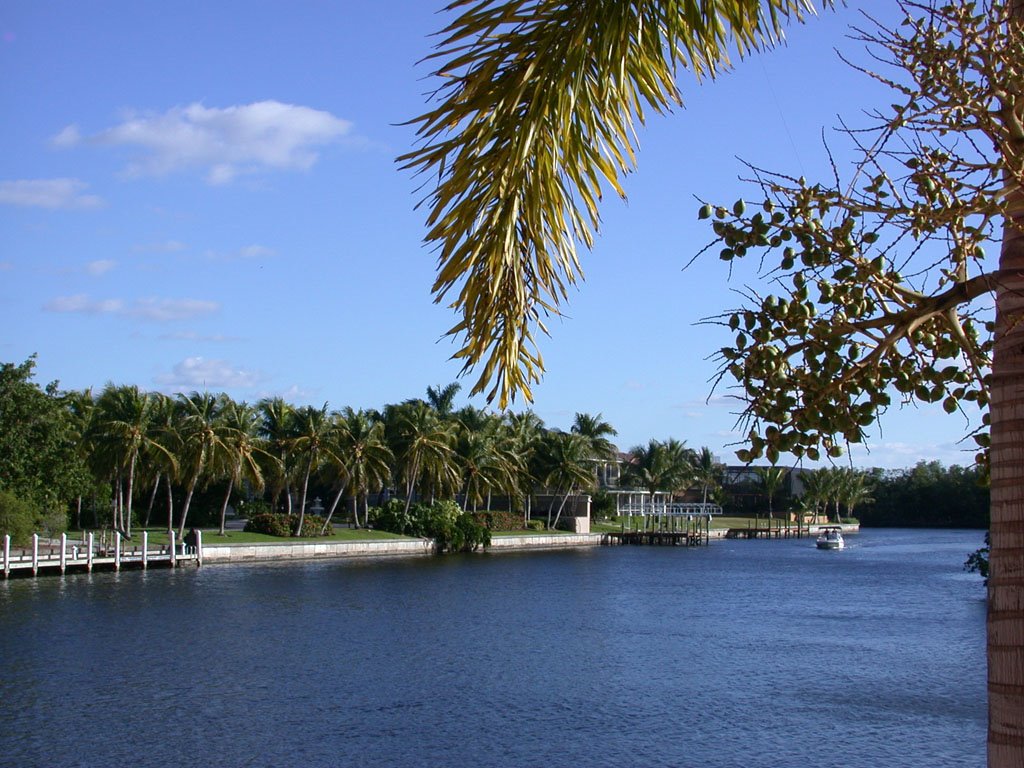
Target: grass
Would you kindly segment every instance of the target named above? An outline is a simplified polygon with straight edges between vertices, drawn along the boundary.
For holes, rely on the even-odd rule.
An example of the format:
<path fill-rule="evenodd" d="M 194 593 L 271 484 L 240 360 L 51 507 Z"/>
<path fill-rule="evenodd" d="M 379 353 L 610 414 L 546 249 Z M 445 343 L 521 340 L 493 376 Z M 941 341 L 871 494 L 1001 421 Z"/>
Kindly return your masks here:
<path fill-rule="evenodd" d="M 307 541 L 318 542 L 349 541 L 360 541 L 410 538 L 401 535 L 375 530 L 343 528 L 335 528 L 333 535 L 321 537 L 279 537 L 263 534 L 232 530 L 227 531 L 224 536 L 219 535 L 217 528 L 201 529 L 204 545 L 220 544 L 291 543 Z M 167 531 L 163 528 L 149 528 L 149 541 L 151 545 L 164 545 L 168 543 Z M 141 540 L 141 530 L 137 530 L 133 535 L 132 544 Z"/>
<path fill-rule="evenodd" d="M 492 531 L 492 537 L 507 536 L 537 536 L 557 534 L 567 534 L 571 532 L 560 530 L 546 530 L 524 529 L 518 530 L 502 531 Z"/>

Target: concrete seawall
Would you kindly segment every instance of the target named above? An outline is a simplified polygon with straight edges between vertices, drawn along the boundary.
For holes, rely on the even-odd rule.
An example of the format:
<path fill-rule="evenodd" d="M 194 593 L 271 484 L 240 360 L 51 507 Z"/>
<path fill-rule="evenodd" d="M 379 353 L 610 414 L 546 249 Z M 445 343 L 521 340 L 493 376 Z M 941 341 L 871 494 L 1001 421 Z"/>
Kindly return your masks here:
<path fill-rule="evenodd" d="M 227 545 L 203 545 L 203 563 L 227 563 L 260 561 L 389 556 L 419 556 L 432 554 L 434 550 L 433 540 L 413 539 L 388 539 L 372 541 L 276 543 Z"/>
<path fill-rule="evenodd" d="M 228 545 L 218 544 L 203 544 L 203 563 L 228 563 L 285 560 L 308 560 L 334 558 L 400 556 L 420 556 L 433 554 L 435 550 L 434 541 L 425 539 L 387 539 L 372 541 L 344 542 L 307 542 Z M 530 549 L 545 549 L 598 546 L 602 543 L 602 534 L 553 534 L 549 535 L 495 536 L 488 551 L 510 551 Z"/>

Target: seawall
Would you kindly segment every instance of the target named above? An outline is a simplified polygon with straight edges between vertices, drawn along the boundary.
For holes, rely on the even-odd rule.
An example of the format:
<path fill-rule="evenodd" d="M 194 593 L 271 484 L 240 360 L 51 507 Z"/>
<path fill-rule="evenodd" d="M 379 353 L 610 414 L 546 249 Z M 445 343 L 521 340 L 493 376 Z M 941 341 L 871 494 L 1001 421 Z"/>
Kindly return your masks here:
<path fill-rule="evenodd" d="M 271 543 L 228 545 L 203 543 L 203 563 L 228 563 L 285 560 L 307 560 L 333 558 L 399 556 L 420 556 L 434 554 L 435 548 L 433 540 L 421 539 L 385 539 L 376 541 Z M 500 552 L 530 549 L 549 549 L 594 546 L 602 545 L 602 534 L 552 534 L 548 535 L 494 536 L 488 551 Z"/>

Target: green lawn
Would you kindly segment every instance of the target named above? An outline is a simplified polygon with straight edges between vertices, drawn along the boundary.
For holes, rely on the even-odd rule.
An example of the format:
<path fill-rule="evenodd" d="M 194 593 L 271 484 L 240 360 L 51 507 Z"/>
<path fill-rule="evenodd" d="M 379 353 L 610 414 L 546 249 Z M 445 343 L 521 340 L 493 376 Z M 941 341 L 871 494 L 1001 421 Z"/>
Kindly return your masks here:
<path fill-rule="evenodd" d="M 503 531 L 492 531 L 492 537 L 509 536 L 533 536 L 559 534 L 569 534 L 570 532 L 562 530 L 546 530 L 524 529 L 519 530 Z"/>
<path fill-rule="evenodd" d="M 404 536 L 382 531 L 362 529 L 336 528 L 333 535 L 322 537 L 293 537 L 283 538 L 264 534 L 230 530 L 223 536 L 218 535 L 218 529 L 202 529 L 202 540 L 205 545 L 219 544 L 284 543 L 304 541 L 324 542 L 329 541 L 359 541 L 410 538 Z M 160 545 L 169 542 L 166 529 L 149 529 L 149 540 L 151 544 Z M 140 540 L 142 531 L 133 534 L 133 542 Z"/>

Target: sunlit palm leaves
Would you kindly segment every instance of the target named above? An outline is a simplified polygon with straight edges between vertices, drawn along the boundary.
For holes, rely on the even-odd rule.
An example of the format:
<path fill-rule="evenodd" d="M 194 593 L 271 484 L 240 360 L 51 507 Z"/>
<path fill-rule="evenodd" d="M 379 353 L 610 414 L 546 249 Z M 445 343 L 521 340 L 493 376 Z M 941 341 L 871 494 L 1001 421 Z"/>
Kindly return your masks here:
<path fill-rule="evenodd" d="M 599 223 L 599 202 L 606 187 L 623 196 L 622 177 L 635 166 L 636 124 L 644 120 L 646 108 L 659 113 L 682 101 L 674 80 L 679 68 L 688 68 L 698 77 L 712 75 L 728 61 L 728 48 L 744 53 L 779 37 L 782 17 L 799 17 L 813 9 L 809 0 L 591 0 L 569 3 L 552 0 L 459 0 L 448 7 L 459 14 L 430 58 L 442 83 L 435 94 L 438 106 L 414 120 L 422 144 L 399 159 L 405 168 L 427 175 L 427 242 L 438 247 L 438 274 L 433 288 L 437 302 L 449 300 L 461 317 L 448 333 L 461 339 L 456 356 L 467 370 L 483 366 L 472 393 L 485 392 L 503 408 L 519 393 L 531 400 L 531 388 L 544 370 L 535 335 L 545 331 L 543 316 L 558 313 L 570 287 L 583 276 L 575 244 L 591 245 Z"/>

